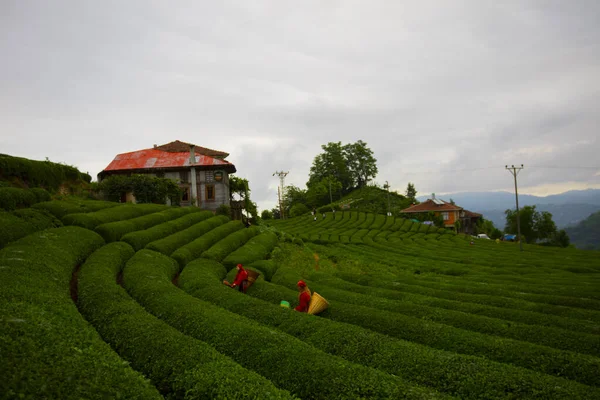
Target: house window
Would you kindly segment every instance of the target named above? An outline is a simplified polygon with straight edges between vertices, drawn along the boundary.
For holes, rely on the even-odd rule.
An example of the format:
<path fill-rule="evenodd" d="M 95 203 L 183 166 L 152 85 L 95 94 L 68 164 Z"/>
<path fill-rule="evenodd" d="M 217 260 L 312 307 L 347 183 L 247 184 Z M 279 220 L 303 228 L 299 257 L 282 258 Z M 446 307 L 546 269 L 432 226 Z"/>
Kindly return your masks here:
<path fill-rule="evenodd" d="M 214 181 L 214 171 L 205 171 L 205 181 L 208 183 L 213 183 Z"/>
<path fill-rule="evenodd" d="M 181 171 L 180 170 L 179 175 L 181 182 L 186 183 L 188 182 L 188 171 Z"/>
<path fill-rule="evenodd" d="M 215 186 L 211 184 L 205 186 L 205 199 L 208 200 L 215 200 Z"/>
<path fill-rule="evenodd" d="M 182 190 L 182 201 L 184 202 L 188 202 L 189 200 L 189 188 L 187 187 L 183 187 Z"/>
<path fill-rule="evenodd" d="M 444 221 L 448 221 L 449 219 L 449 213 L 447 212 L 442 212 L 442 216 Z"/>

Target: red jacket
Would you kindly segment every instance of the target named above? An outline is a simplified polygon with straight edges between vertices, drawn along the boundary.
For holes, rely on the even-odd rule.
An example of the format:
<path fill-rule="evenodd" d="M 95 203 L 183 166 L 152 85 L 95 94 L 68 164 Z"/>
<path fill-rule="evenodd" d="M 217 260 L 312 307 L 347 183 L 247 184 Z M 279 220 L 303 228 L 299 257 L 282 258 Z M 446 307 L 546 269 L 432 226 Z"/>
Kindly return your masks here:
<path fill-rule="evenodd" d="M 241 285 L 243 281 L 248 279 L 248 274 L 246 270 L 242 268 L 240 268 L 240 269 L 237 273 L 235 279 L 233 283 L 233 286 L 237 286 Z"/>
<path fill-rule="evenodd" d="M 299 305 L 294 309 L 297 311 L 303 312 L 307 312 L 309 307 L 311 296 L 309 292 L 301 292 L 299 296 Z"/>

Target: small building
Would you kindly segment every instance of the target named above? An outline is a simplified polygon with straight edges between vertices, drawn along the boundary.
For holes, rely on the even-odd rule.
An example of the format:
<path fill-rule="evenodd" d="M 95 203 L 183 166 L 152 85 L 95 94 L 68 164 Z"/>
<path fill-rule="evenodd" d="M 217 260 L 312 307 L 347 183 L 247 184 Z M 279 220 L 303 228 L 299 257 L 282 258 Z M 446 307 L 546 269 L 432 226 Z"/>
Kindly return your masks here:
<path fill-rule="evenodd" d="M 153 148 L 118 154 L 108 166 L 98 174 L 98 183 L 109 176 L 120 175 L 144 174 L 164 178 L 172 179 L 178 182 L 183 194 L 181 202 L 181 206 L 194 205 L 209 210 L 216 210 L 221 204 L 230 205 L 229 174 L 237 172 L 235 166 L 225 159 L 229 154 L 224 152 L 210 149 L 177 140 L 160 146 L 154 145 Z M 132 194 L 128 193 L 123 195 L 122 201 L 136 201 Z"/>
<path fill-rule="evenodd" d="M 473 234 L 478 220 L 482 218 L 482 214 L 472 212 L 464 209 L 456 205 L 437 198 L 432 193 L 432 198 L 421 203 L 407 208 L 399 212 L 409 218 L 414 215 L 432 213 L 436 216 L 441 216 L 443 220 L 445 228 L 450 228 L 454 229 L 456 227 L 455 223 L 459 222 L 458 233 Z"/>

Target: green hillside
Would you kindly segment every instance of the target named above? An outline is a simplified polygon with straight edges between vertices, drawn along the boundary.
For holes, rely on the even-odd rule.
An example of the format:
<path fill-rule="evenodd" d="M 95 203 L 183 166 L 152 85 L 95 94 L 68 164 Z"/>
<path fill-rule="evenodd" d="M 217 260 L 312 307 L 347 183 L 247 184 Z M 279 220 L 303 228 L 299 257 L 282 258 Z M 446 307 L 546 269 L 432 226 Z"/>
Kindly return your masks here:
<path fill-rule="evenodd" d="M 339 209 L 355 210 L 380 214 L 387 214 L 388 210 L 388 198 L 389 200 L 389 209 L 394 215 L 398 215 L 401 210 L 411 206 L 411 200 L 393 191 L 388 193 L 388 191 L 375 186 L 367 186 L 357 189 L 346 195 L 331 205 L 327 205 L 320 208 L 320 210 L 331 210 L 332 208 Z"/>
<path fill-rule="evenodd" d="M 591 399 L 600 398 L 600 271 L 599 252 L 525 245 L 522 253 L 516 243 L 476 240 L 410 220 L 356 210 L 329 212 L 315 220 L 308 215 L 246 228 L 242 223 L 192 207 L 178 208 L 154 204 L 139 205 L 86 201 L 76 204 L 49 200 L 28 208 L 40 223 L 29 222 L 21 238 L 0 230 L 5 247 L 0 250 L 0 355 L 0 392 L 7 398 L 59 398 L 194 399 L 198 398 L 323 399 L 375 398 L 439 399 Z M 315 316 L 280 306 L 282 300 L 298 305 L 297 280 L 302 279 L 329 303 L 327 309 Z M 223 280 L 232 281 L 238 262 L 261 274 L 245 294 L 222 284 Z M 28 220 L 9 218 L 15 231 Z"/>
<path fill-rule="evenodd" d="M 575 244 L 577 248 L 586 249 L 591 249 L 600 250 L 600 211 L 592 214 L 587 218 L 574 226 L 565 228 L 566 231 L 570 239 L 571 243 Z"/>

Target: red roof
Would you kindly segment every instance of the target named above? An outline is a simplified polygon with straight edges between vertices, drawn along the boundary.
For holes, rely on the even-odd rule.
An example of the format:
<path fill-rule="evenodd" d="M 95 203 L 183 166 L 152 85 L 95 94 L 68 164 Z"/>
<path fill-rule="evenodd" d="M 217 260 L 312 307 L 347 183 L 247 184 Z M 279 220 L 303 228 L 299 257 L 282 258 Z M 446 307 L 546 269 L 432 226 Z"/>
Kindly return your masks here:
<path fill-rule="evenodd" d="M 209 156 L 220 159 L 224 159 L 229 155 L 228 153 L 199 146 L 190 143 L 182 142 L 178 140 L 162 145 L 153 147 L 156 149 L 168 152 L 189 152 L 191 146 L 194 146 L 196 155 L 197 154 Z"/>
<path fill-rule="evenodd" d="M 424 202 L 407 208 L 401 211 L 403 213 L 414 213 L 442 211 L 459 211 L 463 210 L 462 208 L 452 204 L 443 200 L 436 200 L 443 204 L 436 204 L 433 199 L 429 199 Z"/>
<path fill-rule="evenodd" d="M 137 172 L 160 169 L 174 169 L 189 168 L 191 165 L 201 167 L 214 167 L 212 169 L 222 168 L 230 173 L 236 172 L 235 166 L 231 163 L 222 159 L 203 154 L 204 150 L 211 150 L 199 146 L 195 147 L 195 158 L 193 164 L 190 164 L 190 145 L 183 142 L 176 141 L 163 146 L 131 152 L 119 154 L 113 160 L 104 170 L 99 173 L 99 176 L 103 176 L 110 172 L 124 171 Z M 182 151 L 173 151 L 178 148 L 188 150 Z M 212 151 L 223 155 L 227 155 L 227 153 Z"/>

